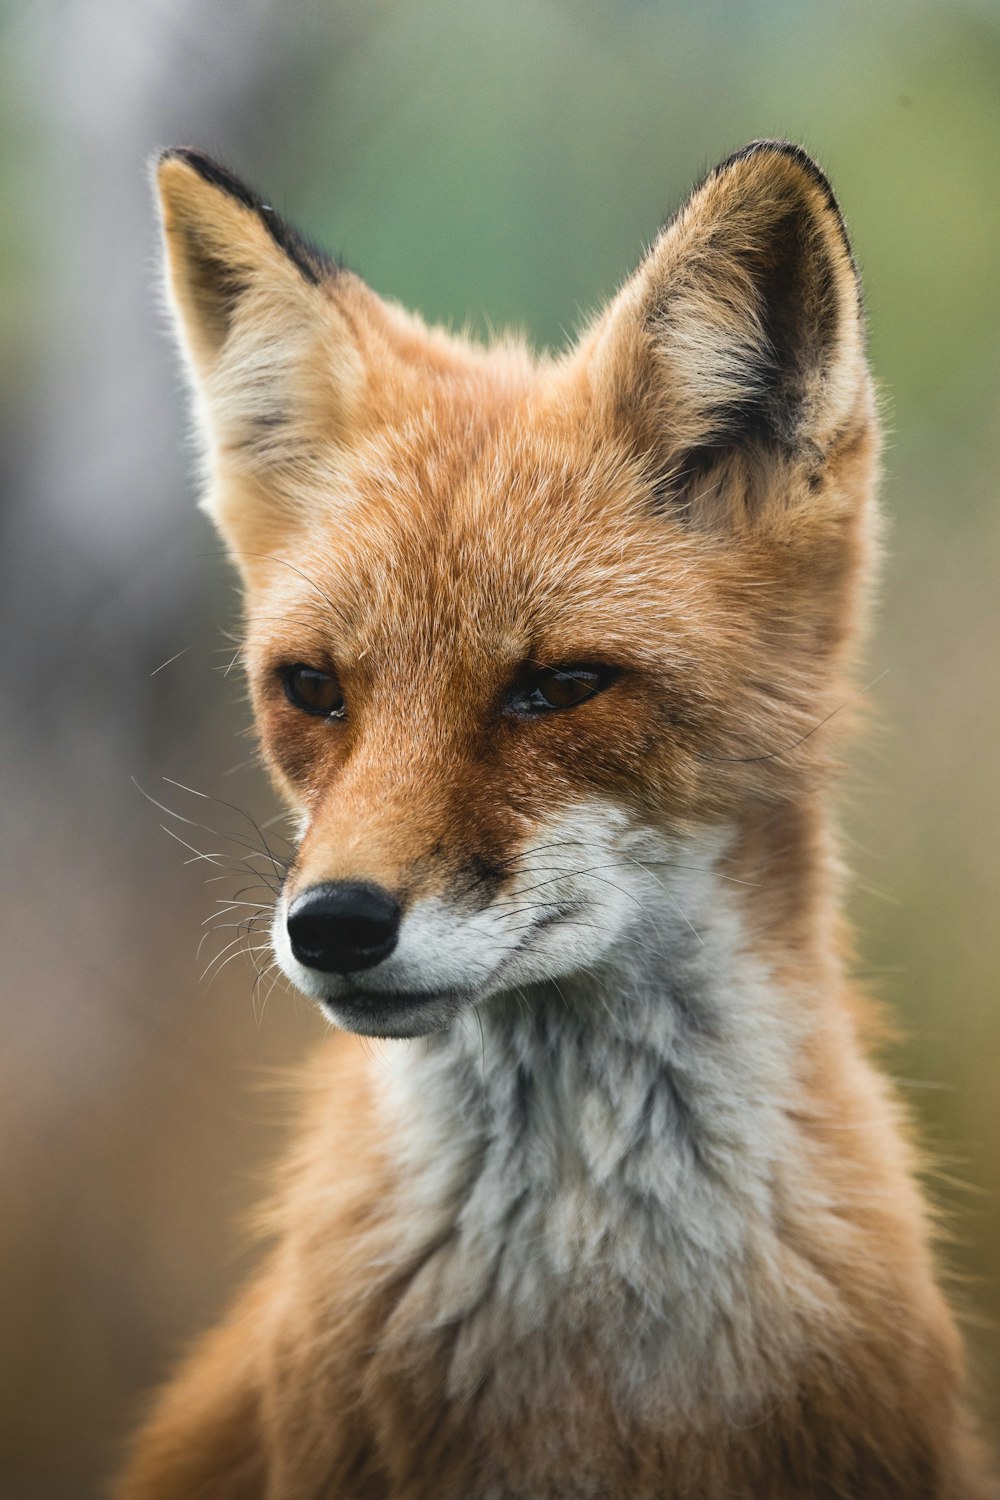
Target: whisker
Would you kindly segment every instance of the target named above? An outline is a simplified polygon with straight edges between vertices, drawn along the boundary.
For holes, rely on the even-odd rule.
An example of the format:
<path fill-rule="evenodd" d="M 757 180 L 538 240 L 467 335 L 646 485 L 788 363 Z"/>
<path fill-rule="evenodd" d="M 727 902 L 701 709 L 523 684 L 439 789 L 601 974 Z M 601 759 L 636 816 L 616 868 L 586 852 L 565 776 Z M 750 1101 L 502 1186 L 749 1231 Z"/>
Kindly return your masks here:
<path fill-rule="evenodd" d="M 235 900 L 227 904 L 227 898 L 218 898 L 218 904 L 227 905 L 227 909 L 231 910 L 239 906 L 249 907 L 260 912 L 260 903 L 244 900 Z"/>
<path fill-rule="evenodd" d="M 258 952 L 267 951 L 268 945 L 264 944 L 249 948 L 244 948 L 241 944 L 237 951 L 231 952 L 215 970 L 209 982 L 209 987 L 226 966 L 234 959 L 238 957 L 251 955 Z M 214 959 L 201 976 L 202 982 L 217 963 L 219 959 Z M 233 942 L 239 942 L 238 938 Z"/>
<path fill-rule="evenodd" d="M 154 676 L 192 649 L 190 645 L 177 652 L 150 672 L 150 677 Z"/>
<path fill-rule="evenodd" d="M 591 931 L 603 931 L 599 924 L 585 921 L 574 918 L 568 917 L 551 926 L 560 928 L 574 927 Z M 658 957 L 663 957 L 661 949 L 654 947 L 629 933 L 625 939 L 629 944 L 642 948 Z M 510 933 L 526 932 L 538 925 L 532 921 L 511 929 L 507 929 Z"/>
<path fill-rule="evenodd" d="M 230 809 L 248 822 L 260 839 L 264 849 L 273 860 L 274 856 L 256 820 L 243 808 L 227 800 L 202 792 L 164 775 L 163 780 L 192 795 Z M 282 840 L 291 846 L 289 839 Z M 227 835 L 231 837 L 238 837 L 233 835 Z"/>
<path fill-rule="evenodd" d="M 286 868 L 283 864 L 279 870 L 279 862 L 269 847 L 262 834 L 258 831 L 264 850 L 242 835 L 231 833 L 222 833 L 201 822 L 191 819 L 160 802 L 144 789 L 134 776 L 130 778 L 141 794 L 164 814 L 189 827 L 208 832 L 215 837 L 222 837 L 250 851 L 248 858 L 251 854 L 261 858 L 268 858 L 274 867 L 278 879 L 283 881 Z M 207 858 L 218 863 L 222 855 L 205 855 L 190 844 L 186 845 L 197 858 Z M 237 808 L 236 810 L 253 822 L 249 815 Z M 163 827 L 165 831 L 177 837 L 169 828 Z M 206 796 L 196 791 L 195 795 Z M 227 807 L 235 805 L 226 803 Z M 206 800 L 220 800 L 210 798 Z"/>
<path fill-rule="evenodd" d="M 668 889 L 664 888 L 664 892 L 675 908 L 687 926 L 701 945 L 704 946 L 704 940 L 685 913 L 674 895 Z"/>
<path fill-rule="evenodd" d="M 263 936 L 266 929 L 255 928 L 254 924 L 257 919 L 244 917 L 238 922 L 232 922 L 218 923 L 204 932 L 197 946 L 195 957 L 199 959 L 205 943 L 210 936 L 229 930 L 234 930 L 238 933 L 237 941 L 243 943 L 251 936 Z"/>
<path fill-rule="evenodd" d="M 710 874 L 717 879 L 754 889 L 761 889 L 760 883 L 728 875 L 711 866 L 697 866 L 670 860 L 643 860 L 620 851 L 621 857 L 640 868 L 673 868 L 688 872 L 703 874 Z"/>
<path fill-rule="evenodd" d="M 227 778 L 247 769 L 258 767 L 262 764 L 259 754 L 254 755 L 221 772 L 222 776 Z"/>
<path fill-rule="evenodd" d="M 278 982 L 279 974 L 275 975 L 261 1004 L 259 1014 L 256 1010 L 256 995 L 263 980 L 273 971 L 278 969 L 278 961 L 274 960 L 264 968 L 259 970 L 255 979 L 251 999 L 258 1031 L 261 1030 L 263 1018 L 267 1003 L 274 988 Z"/>
<path fill-rule="evenodd" d="M 789 745 L 765 754 L 742 757 L 713 756 L 697 753 L 697 758 L 714 763 L 749 764 L 766 762 L 793 752 L 820 730 L 845 708 L 875 687 L 888 673 L 890 669 L 886 668 L 867 684 L 848 697 L 810 729 Z"/>
<path fill-rule="evenodd" d="M 194 859 L 185 861 L 186 864 L 194 863 L 201 860 L 205 860 L 218 866 L 221 862 L 221 856 L 200 852 L 167 825 L 159 824 L 163 831 L 173 838 L 193 854 Z"/>
<path fill-rule="evenodd" d="M 659 934 L 659 925 L 654 915 L 633 893 L 602 875 L 600 871 L 610 868 L 617 868 L 617 862 L 610 861 L 599 865 L 589 867 L 583 870 L 568 869 L 555 876 L 516 892 L 513 899 L 519 899 L 537 890 L 543 889 L 561 879 L 573 880 L 588 877 L 595 879 L 615 890 L 633 902 L 649 920 L 655 931 Z M 699 941 L 703 941 L 683 912 L 678 906 L 678 911 Z M 661 955 L 665 960 L 666 954 L 661 950 Z"/>
<path fill-rule="evenodd" d="M 283 565 L 303 579 L 334 612 L 338 613 L 336 606 L 330 597 L 304 572 L 292 564 L 286 559 L 269 554 L 245 553 L 242 556 L 253 557 Z"/>
<path fill-rule="evenodd" d="M 234 901 L 249 892 L 256 890 L 266 890 L 273 895 L 277 894 L 274 888 L 266 880 L 261 879 L 245 886 L 233 892 L 231 899 Z M 275 902 L 266 902 L 267 906 L 273 908 Z"/>

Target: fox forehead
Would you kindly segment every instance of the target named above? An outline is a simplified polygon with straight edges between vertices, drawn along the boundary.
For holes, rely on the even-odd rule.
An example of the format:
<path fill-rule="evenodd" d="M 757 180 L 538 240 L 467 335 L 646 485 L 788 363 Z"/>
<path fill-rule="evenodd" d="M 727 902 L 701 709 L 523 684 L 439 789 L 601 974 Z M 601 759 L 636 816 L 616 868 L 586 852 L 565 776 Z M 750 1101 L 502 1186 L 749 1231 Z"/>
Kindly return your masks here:
<path fill-rule="evenodd" d="M 282 508 L 300 518 L 252 572 L 249 628 L 277 645 L 282 634 L 282 609 L 292 636 L 305 622 L 314 636 L 323 631 L 340 668 L 374 658 L 381 664 L 440 656 L 443 647 L 464 668 L 475 658 L 554 662 L 611 656 L 651 666 L 684 654 L 684 640 L 693 619 L 707 627 L 712 567 L 684 527 L 657 505 L 649 474 L 614 435 L 588 429 L 586 403 L 543 398 L 544 382 L 540 389 L 484 419 L 457 398 L 446 412 L 439 404 L 316 466 L 314 477 L 287 490 Z"/>

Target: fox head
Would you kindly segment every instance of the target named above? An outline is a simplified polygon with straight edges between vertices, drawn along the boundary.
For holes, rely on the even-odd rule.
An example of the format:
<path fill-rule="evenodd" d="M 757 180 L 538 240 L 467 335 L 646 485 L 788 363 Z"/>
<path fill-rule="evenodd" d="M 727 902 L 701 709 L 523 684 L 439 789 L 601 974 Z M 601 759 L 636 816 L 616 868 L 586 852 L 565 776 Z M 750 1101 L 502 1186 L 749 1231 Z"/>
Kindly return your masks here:
<path fill-rule="evenodd" d="M 425 326 L 310 245 L 239 181 L 196 151 L 167 151 L 158 166 L 170 296 L 193 385 L 206 458 L 206 501 L 245 585 L 245 659 L 265 759 L 299 817 L 301 837 L 276 910 L 272 940 L 284 972 L 344 1027 L 372 1035 L 421 1035 L 488 997 L 596 966 L 637 931 L 648 901 L 670 894 L 675 851 L 808 798 L 826 774 L 826 736 L 812 732 L 839 706 L 869 548 L 877 435 L 854 261 L 827 179 L 798 147 L 756 141 L 716 168 L 661 233 L 634 274 L 568 353 L 537 358 L 516 340 L 485 347 Z"/>

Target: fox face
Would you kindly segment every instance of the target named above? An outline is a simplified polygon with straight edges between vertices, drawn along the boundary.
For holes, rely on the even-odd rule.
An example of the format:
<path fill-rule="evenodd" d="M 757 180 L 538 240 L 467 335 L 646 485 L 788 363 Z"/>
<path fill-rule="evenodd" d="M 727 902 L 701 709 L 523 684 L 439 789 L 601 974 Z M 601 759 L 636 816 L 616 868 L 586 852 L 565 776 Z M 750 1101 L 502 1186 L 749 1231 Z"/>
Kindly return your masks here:
<path fill-rule="evenodd" d="M 368 1035 L 415 1036 L 441 1027 L 486 998 L 598 966 L 640 936 L 651 893 L 673 892 L 684 870 L 724 856 L 727 830 L 763 810 L 803 799 L 828 772 L 829 735 L 815 732 L 840 706 L 874 526 L 868 508 L 877 441 L 853 263 L 840 217 L 823 175 L 798 149 L 758 142 L 717 168 L 665 230 L 615 299 L 566 354 L 538 358 L 513 341 L 486 348 L 425 327 L 307 244 L 241 183 L 195 152 L 168 152 L 158 166 L 171 296 L 193 380 L 207 458 L 206 501 L 241 571 L 246 596 L 245 660 L 265 759 L 300 819 L 301 836 L 274 917 L 273 946 L 286 975 L 343 1026 Z"/>

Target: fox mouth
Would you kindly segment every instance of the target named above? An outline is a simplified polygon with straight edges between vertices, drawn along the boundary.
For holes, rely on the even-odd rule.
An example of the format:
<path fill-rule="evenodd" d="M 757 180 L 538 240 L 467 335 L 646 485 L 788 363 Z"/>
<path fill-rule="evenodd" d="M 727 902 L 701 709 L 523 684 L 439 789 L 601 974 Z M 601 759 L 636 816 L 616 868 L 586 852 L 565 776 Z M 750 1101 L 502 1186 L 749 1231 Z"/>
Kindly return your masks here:
<path fill-rule="evenodd" d="M 338 1025 L 358 1035 L 396 1039 L 419 1037 L 444 1028 L 475 998 L 471 993 L 456 990 L 444 991 L 356 991 L 323 998 L 321 1005 Z"/>
<path fill-rule="evenodd" d="M 572 926 L 578 914 L 588 909 L 582 900 L 549 900 L 511 943 L 507 942 L 489 965 L 481 952 L 470 951 L 465 962 L 454 952 L 453 933 L 447 925 L 434 934 L 435 949 L 426 963 L 430 945 L 426 934 L 404 963 L 394 951 L 383 963 L 353 974 L 328 973 L 301 963 L 289 950 L 283 911 L 280 906 L 273 930 L 274 947 L 283 970 L 302 993 L 317 1002 L 327 1019 L 339 1028 L 359 1036 L 400 1040 L 416 1038 L 447 1029 L 460 1015 L 512 986 L 547 979 L 551 960 L 544 947 L 544 938 L 564 925 Z M 410 977 L 428 982 L 426 988 L 409 987 Z M 537 939 L 543 938 L 540 961 Z"/>

